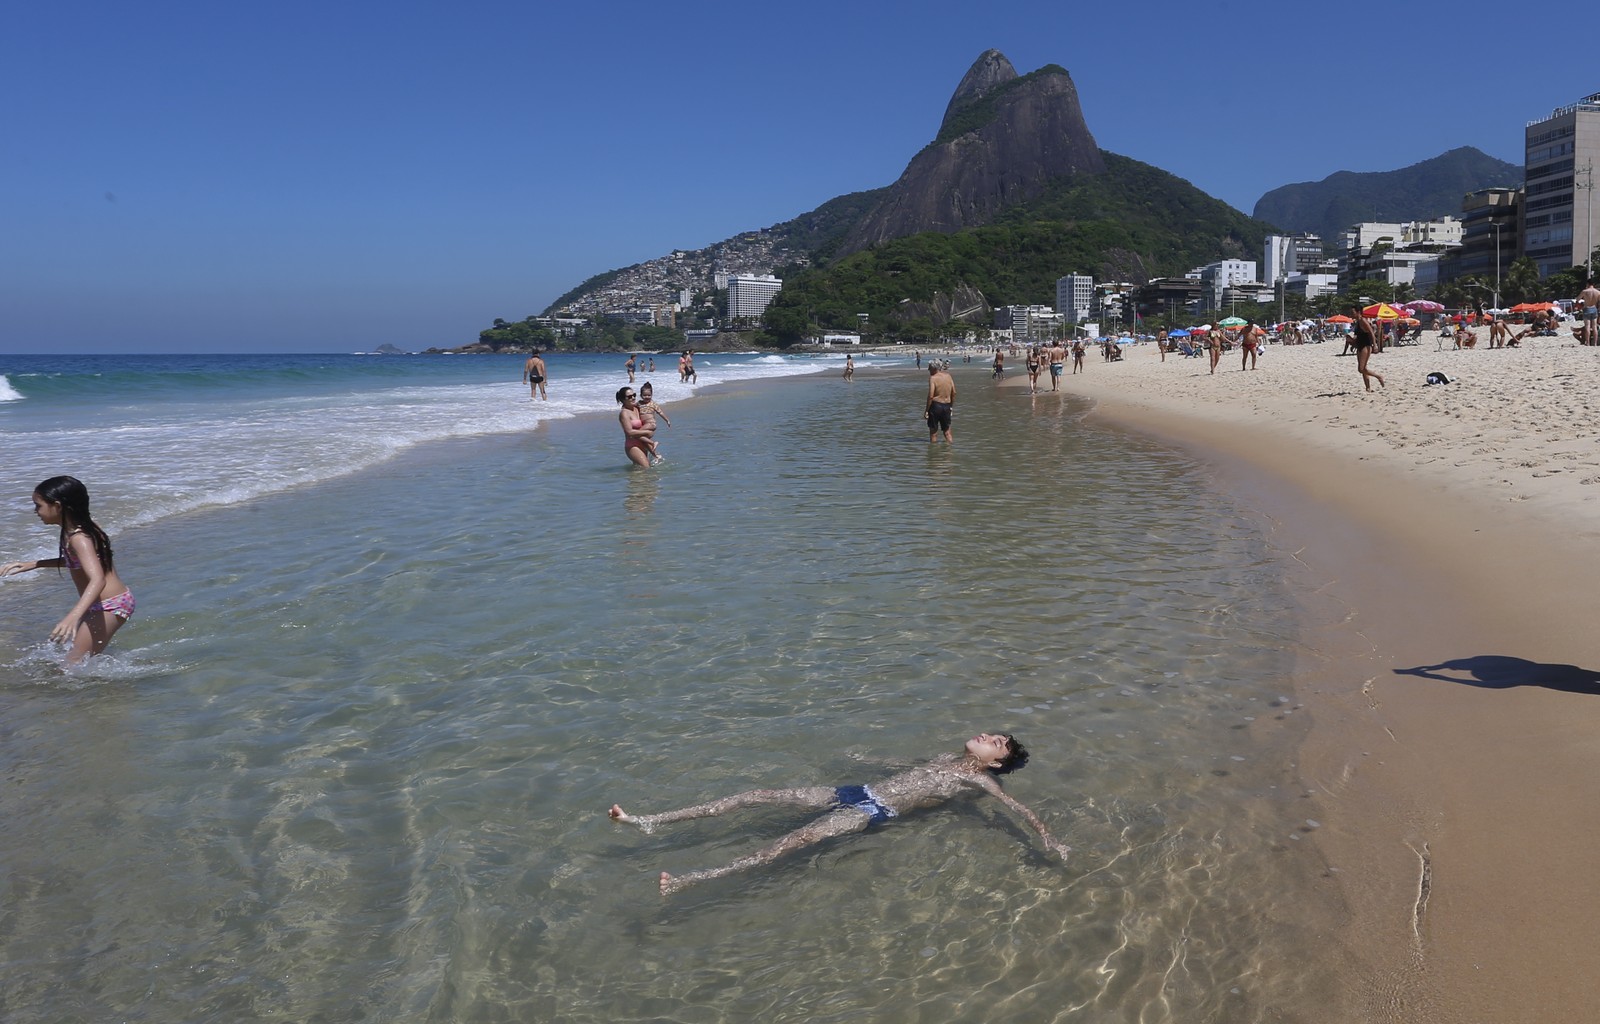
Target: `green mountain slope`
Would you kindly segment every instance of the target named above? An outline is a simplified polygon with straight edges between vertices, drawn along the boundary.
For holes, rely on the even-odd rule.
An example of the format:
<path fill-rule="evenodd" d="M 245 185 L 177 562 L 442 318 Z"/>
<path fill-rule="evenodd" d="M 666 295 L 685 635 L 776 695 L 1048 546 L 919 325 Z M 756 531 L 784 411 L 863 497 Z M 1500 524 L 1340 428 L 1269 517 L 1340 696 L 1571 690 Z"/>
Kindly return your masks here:
<path fill-rule="evenodd" d="M 1467 193 L 1490 187 L 1517 187 L 1523 180 L 1523 168 L 1492 157 L 1472 147 L 1461 147 L 1420 163 L 1394 171 L 1361 173 L 1342 170 L 1320 181 L 1286 185 L 1266 193 L 1255 205 L 1253 216 L 1290 232 L 1311 232 L 1329 240 L 1350 225 L 1364 221 L 1401 222 L 1459 214 L 1462 199 Z"/>
<path fill-rule="evenodd" d="M 858 313 L 867 313 L 873 329 L 907 340 L 932 340 L 946 324 L 938 299 L 977 289 L 989 306 L 1054 302 L 1056 279 L 1071 272 L 1140 283 L 1150 278 L 1180 274 L 1198 265 L 1225 257 L 1256 258 L 1268 228 L 1166 171 L 1102 150 L 1105 172 L 1056 178 L 1035 200 L 1006 210 L 994 224 L 947 234 L 932 231 L 891 241 L 789 279 L 763 318 L 765 327 L 780 343 L 792 343 L 819 329 L 854 329 Z"/>

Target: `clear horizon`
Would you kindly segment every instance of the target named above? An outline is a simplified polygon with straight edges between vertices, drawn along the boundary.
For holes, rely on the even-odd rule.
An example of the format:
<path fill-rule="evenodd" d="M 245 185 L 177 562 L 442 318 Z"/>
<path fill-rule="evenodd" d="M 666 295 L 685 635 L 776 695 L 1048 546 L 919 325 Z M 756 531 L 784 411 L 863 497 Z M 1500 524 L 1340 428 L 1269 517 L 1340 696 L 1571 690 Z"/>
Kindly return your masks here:
<path fill-rule="evenodd" d="M 495 319 L 520 320 L 593 275 L 787 220 L 840 195 L 889 185 L 935 133 L 951 93 L 980 52 L 998 48 L 1023 74 L 1054 62 L 1072 73 L 1089 128 L 1101 147 L 1165 169 L 1248 214 L 1265 191 L 1343 171 L 1393 171 L 1467 144 L 1520 166 L 1523 125 L 1600 88 L 1570 61 L 1554 60 L 1537 76 L 1480 76 L 1451 35 L 1503 13 L 1481 1 L 1386 6 L 1364 2 L 1310 14 L 1247 0 L 1196 20 L 1193 9 L 1160 2 L 1135 26 L 1105 8 L 1069 12 L 1036 0 L 983 12 L 982 27 L 954 32 L 973 9 L 944 1 L 921 6 L 915 20 L 895 10 L 846 6 L 766 11 L 747 22 L 713 6 L 538 10 L 507 3 L 400 9 L 361 0 L 334 8 L 293 3 L 260 13 L 181 2 L 150 10 L 107 4 L 22 9 L 0 50 L 0 79 L 10 96 L 10 159 L 0 163 L 5 245 L 0 353 L 356 352 L 389 343 L 410 351 L 467 344 Z"/>

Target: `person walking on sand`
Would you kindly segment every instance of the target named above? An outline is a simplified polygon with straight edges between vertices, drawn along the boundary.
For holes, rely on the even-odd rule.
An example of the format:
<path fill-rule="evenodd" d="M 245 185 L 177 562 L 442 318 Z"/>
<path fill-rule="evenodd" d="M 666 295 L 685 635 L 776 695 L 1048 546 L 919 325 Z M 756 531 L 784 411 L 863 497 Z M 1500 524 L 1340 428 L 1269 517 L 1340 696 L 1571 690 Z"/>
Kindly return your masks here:
<path fill-rule="evenodd" d="M 542 400 L 548 400 L 545 390 L 546 370 L 545 364 L 538 349 L 534 349 L 525 363 L 523 379 L 530 387 L 530 401 L 536 397 Z"/>
<path fill-rule="evenodd" d="M 1265 330 L 1252 321 L 1247 323 L 1240 331 L 1242 356 L 1241 369 L 1255 369 L 1258 350 L 1262 338 L 1265 334 Z"/>
<path fill-rule="evenodd" d="M 1207 342 L 1210 364 L 1210 373 L 1214 375 L 1222 354 L 1224 334 L 1221 328 L 1215 327 L 1207 333 Z"/>
<path fill-rule="evenodd" d="M 663 871 L 659 877 L 659 888 L 664 897 L 696 883 L 770 863 L 785 855 L 832 838 L 858 833 L 918 809 L 936 806 L 964 794 L 993 796 L 1036 831 L 1047 851 L 1065 860 L 1071 848 L 1052 836 L 1044 823 L 1032 810 L 1006 793 L 997 778 L 1024 766 L 1030 755 L 1012 735 L 983 733 L 966 740 L 961 753 L 940 755 L 922 765 L 868 785 L 751 790 L 707 803 L 656 814 L 632 815 L 614 803 L 607 812 L 613 821 L 633 825 L 648 835 L 664 824 L 719 815 L 738 809 L 776 805 L 807 808 L 826 812 L 818 818 L 761 849 L 716 868 L 696 870 L 675 876 Z"/>
<path fill-rule="evenodd" d="M 1169 335 L 1167 330 L 1164 328 L 1158 331 L 1157 339 L 1158 351 L 1160 355 L 1160 361 L 1164 363 L 1169 341 Z"/>
<path fill-rule="evenodd" d="M 1358 371 L 1362 377 L 1366 392 L 1371 392 L 1371 379 L 1376 378 L 1381 387 L 1386 387 L 1383 377 L 1375 372 L 1368 370 L 1368 362 L 1377 344 L 1377 329 L 1371 319 L 1364 315 L 1359 305 L 1351 305 L 1351 314 L 1353 321 L 1350 343 L 1355 347 Z"/>
<path fill-rule="evenodd" d="M 637 356 L 631 353 L 625 364 L 625 368 L 627 375 L 629 385 L 635 382 L 635 372 L 637 360 Z"/>
<path fill-rule="evenodd" d="M 1592 346 L 1600 343 L 1600 334 L 1596 333 L 1600 325 L 1600 288 L 1594 278 L 1590 278 L 1576 299 L 1581 306 L 1582 327 L 1579 340 L 1582 345 Z"/>
<path fill-rule="evenodd" d="M 106 534 L 90 516 L 89 495 L 84 484 L 70 476 L 56 476 L 41 482 L 30 495 L 35 513 L 43 524 L 59 526 L 58 558 L 10 562 L 0 567 L 0 578 L 47 567 L 69 569 L 79 594 L 77 601 L 48 634 L 51 641 L 72 644 L 65 662 L 72 666 L 104 651 L 114 635 L 135 611 L 134 596 L 115 571 L 111 545 Z"/>
<path fill-rule="evenodd" d="M 931 360 L 928 367 L 929 383 L 925 414 L 930 433 L 929 443 L 933 445 L 942 431 L 944 441 L 948 444 L 953 442 L 952 425 L 953 406 L 956 394 L 956 387 L 952 377 L 939 360 Z"/>

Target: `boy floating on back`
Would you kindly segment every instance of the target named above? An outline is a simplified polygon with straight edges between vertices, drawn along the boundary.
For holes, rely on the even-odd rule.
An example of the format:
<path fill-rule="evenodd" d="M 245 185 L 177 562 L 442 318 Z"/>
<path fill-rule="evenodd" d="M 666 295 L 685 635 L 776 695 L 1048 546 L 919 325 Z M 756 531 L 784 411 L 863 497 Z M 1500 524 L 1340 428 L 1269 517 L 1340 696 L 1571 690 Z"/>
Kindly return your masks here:
<path fill-rule="evenodd" d="M 662 824 L 722 814 L 738 808 L 776 804 L 826 809 L 826 814 L 763 848 L 723 866 L 674 876 L 662 871 L 659 885 L 664 896 L 691 884 L 771 862 L 778 857 L 829 838 L 859 832 L 910 811 L 940 804 L 964 792 L 981 791 L 996 797 L 1038 831 L 1047 850 L 1064 858 L 1071 849 L 1052 837 L 1041 820 L 1030 809 L 1004 792 L 996 777 L 1024 766 L 1029 753 L 1011 735 L 979 734 L 965 742 L 963 753 L 942 755 L 924 765 L 904 771 L 869 786 L 813 787 L 748 791 L 704 804 L 651 815 L 630 815 L 615 803 L 608 813 L 613 820 L 634 825 L 649 834 Z"/>

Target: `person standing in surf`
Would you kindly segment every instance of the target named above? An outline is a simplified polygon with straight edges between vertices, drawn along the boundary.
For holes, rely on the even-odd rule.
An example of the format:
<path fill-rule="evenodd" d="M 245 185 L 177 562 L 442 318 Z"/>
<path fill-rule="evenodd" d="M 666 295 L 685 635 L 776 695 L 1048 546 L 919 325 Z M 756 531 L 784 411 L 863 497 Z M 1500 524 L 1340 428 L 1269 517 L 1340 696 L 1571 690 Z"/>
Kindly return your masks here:
<path fill-rule="evenodd" d="M 929 443 L 934 444 L 942 431 L 946 444 L 953 443 L 952 419 L 956 390 L 955 382 L 939 359 L 929 361 L 929 383 L 925 414 L 930 434 Z"/>
<path fill-rule="evenodd" d="M 546 370 L 545 363 L 538 349 L 534 349 L 525 364 L 523 379 L 530 387 L 530 400 L 537 398 L 547 401 L 547 395 L 545 390 Z"/>
<path fill-rule="evenodd" d="M 58 557 L 27 562 L 16 561 L 0 566 L 0 578 L 49 567 L 69 569 L 80 598 L 52 629 L 48 638 L 55 642 L 72 644 L 66 662 L 72 666 L 104 651 L 111 638 L 134 613 L 134 596 L 114 570 L 112 547 L 106 534 L 91 518 L 86 486 L 72 476 L 57 476 L 41 482 L 31 495 L 36 516 L 45 524 L 59 526 Z"/>

